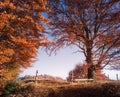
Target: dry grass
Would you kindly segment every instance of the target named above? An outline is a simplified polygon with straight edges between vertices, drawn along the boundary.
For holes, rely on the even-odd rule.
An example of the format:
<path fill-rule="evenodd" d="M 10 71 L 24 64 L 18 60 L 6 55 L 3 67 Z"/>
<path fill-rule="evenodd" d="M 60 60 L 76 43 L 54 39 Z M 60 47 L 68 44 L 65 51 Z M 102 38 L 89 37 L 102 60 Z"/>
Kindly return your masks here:
<path fill-rule="evenodd" d="M 120 81 L 106 82 L 98 82 L 86 83 L 72 84 L 65 82 L 61 82 L 50 80 L 42 80 L 44 81 L 40 81 L 36 84 L 34 83 L 26 84 L 22 87 L 21 91 L 18 92 L 18 93 L 5 96 L 2 97 L 120 97 Z"/>
<path fill-rule="evenodd" d="M 79 85 L 75 85 L 62 88 L 61 89 L 59 88 L 53 97 L 120 97 L 120 82 L 112 82 L 108 83 L 95 83 Z"/>

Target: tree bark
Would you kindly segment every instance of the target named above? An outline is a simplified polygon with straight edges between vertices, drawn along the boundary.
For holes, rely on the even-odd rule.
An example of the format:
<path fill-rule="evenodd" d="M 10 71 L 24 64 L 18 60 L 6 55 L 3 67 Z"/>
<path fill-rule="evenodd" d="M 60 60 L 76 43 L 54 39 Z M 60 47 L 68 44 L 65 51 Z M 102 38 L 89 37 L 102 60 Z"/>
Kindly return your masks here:
<path fill-rule="evenodd" d="M 88 68 L 88 77 L 87 75 L 88 79 L 95 79 L 95 67 L 96 66 L 92 65 Z"/>
<path fill-rule="evenodd" d="M 87 53 L 86 60 L 88 67 L 87 75 L 88 79 L 94 79 L 95 66 L 93 65 L 92 52 L 92 44 L 90 40 L 87 42 L 87 46 L 86 44 L 87 48 L 86 53 Z"/>

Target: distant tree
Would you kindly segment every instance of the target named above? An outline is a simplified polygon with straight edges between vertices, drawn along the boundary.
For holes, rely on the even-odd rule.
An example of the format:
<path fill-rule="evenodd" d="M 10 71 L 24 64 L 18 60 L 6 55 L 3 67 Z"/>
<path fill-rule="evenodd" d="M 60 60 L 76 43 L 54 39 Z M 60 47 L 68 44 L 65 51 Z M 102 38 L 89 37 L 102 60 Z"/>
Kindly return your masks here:
<path fill-rule="evenodd" d="M 44 46 L 48 44 L 50 44 L 45 36 L 45 27 L 46 29 L 48 19 L 43 16 L 42 12 L 48 11 L 50 10 L 46 7 L 47 0 L 0 0 L 0 76 L 3 77 L 9 77 L 19 72 L 21 68 L 26 68 L 31 66 L 31 63 L 35 61 L 36 56 L 39 46 Z"/>
<path fill-rule="evenodd" d="M 68 76 L 67 79 L 68 81 L 72 81 L 73 78 L 73 80 L 76 79 L 82 79 L 87 78 L 87 74 L 88 72 L 87 71 L 88 65 L 79 63 L 79 64 L 76 65 L 74 69 L 70 71 Z M 107 78 L 108 77 L 104 74 L 103 74 L 101 70 L 96 70 L 95 72 L 95 76 L 94 76 L 96 80 L 106 80 Z"/>
<path fill-rule="evenodd" d="M 49 5 L 52 10 L 49 14 L 49 17 L 53 20 L 49 23 L 53 26 L 53 31 L 50 33 L 53 38 L 54 42 L 57 44 L 49 46 L 49 49 L 51 49 L 51 51 L 55 51 L 65 46 L 73 45 L 78 47 L 78 52 L 82 52 L 84 54 L 86 63 L 87 63 L 89 69 L 88 70 L 88 78 L 92 78 L 93 72 L 96 69 L 101 69 L 102 69 L 107 65 L 115 67 L 120 67 L 120 18 L 120 0 L 50 0 Z M 95 68 L 95 69 L 92 69 L 90 69 L 94 67 Z"/>
<path fill-rule="evenodd" d="M 77 79 L 78 78 L 82 79 L 83 78 L 87 78 L 87 65 L 79 63 L 79 64 L 76 65 L 74 69 L 70 71 L 68 76 L 67 79 L 68 81 L 72 81 L 72 79 Z"/>

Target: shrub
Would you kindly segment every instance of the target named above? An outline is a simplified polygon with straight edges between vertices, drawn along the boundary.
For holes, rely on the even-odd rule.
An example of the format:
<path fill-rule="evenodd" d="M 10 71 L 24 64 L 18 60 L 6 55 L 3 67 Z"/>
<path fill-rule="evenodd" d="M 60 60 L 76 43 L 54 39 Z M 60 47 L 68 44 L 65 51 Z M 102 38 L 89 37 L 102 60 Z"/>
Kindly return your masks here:
<path fill-rule="evenodd" d="M 15 93 L 19 91 L 21 88 L 21 86 L 18 82 L 14 81 L 8 81 L 6 84 L 6 85 L 2 91 L 2 95 L 7 95 L 11 93 Z"/>

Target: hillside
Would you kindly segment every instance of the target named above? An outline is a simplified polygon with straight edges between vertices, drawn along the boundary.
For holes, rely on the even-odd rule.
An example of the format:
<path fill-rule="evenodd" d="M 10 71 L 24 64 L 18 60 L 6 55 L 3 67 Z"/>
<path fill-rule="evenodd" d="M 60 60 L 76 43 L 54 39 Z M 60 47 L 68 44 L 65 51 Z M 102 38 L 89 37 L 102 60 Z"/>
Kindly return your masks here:
<path fill-rule="evenodd" d="M 90 82 L 86 83 L 72 84 L 67 82 L 63 82 L 50 80 L 42 80 L 44 81 L 40 81 L 36 84 L 34 83 L 28 84 L 24 84 L 26 85 L 22 86 L 18 92 L 12 93 L 8 95 L 4 95 L 1 97 L 120 97 L 120 81 L 103 82 L 102 83 L 100 82 Z"/>
<path fill-rule="evenodd" d="M 61 78 L 56 76 L 46 75 L 48 74 L 42 74 L 44 75 L 40 74 L 42 75 L 37 75 L 37 77 L 35 76 L 26 75 L 23 77 L 19 77 L 19 80 L 36 80 L 34 79 L 41 80 L 54 80 L 59 81 L 63 81 L 65 80 Z"/>

